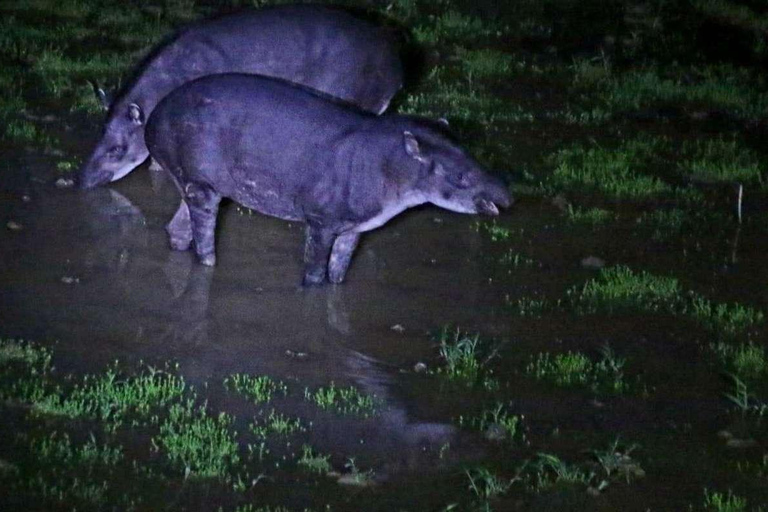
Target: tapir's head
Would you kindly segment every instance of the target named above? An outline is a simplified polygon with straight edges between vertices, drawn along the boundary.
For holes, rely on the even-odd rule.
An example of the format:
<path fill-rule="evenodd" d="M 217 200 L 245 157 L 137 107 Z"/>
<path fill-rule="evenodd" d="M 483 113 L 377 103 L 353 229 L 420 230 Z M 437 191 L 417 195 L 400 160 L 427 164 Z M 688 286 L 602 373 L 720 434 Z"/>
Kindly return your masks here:
<path fill-rule="evenodd" d="M 137 103 L 117 103 L 112 110 L 101 139 L 81 171 L 79 182 L 81 188 L 92 188 L 108 182 L 118 180 L 130 172 L 147 158 L 148 154 L 144 139 L 145 115 Z"/>
<path fill-rule="evenodd" d="M 427 201 L 442 208 L 461 213 L 495 215 L 499 214 L 498 207 L 507 208 L 513 202 L 508 189 L 500 180 L 490 175 L 471 157 L 447 137 L 434 130 L 419 130 L 414 132 L 408 131 L 403 132 L 403 143 L 406 155 L 417 162 L 420 167 L 420 175 L 419 188 Z"/>

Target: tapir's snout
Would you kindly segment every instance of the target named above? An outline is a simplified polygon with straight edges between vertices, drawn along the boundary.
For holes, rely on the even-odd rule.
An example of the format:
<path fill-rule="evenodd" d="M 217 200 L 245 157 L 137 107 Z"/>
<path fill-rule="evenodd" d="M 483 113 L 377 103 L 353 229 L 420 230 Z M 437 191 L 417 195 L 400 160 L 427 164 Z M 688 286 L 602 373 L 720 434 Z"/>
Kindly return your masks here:
<path fill-rule="evenodd" d="M 112 180 L 113 173 L 104 170 L 96 169 L 91 163 L 87 163 L 80 171 L 79 176 L 77 180 L 77 184 L 80 189 L 91 189 L 107 183 Z"/>
<path fill-rule="evenodd" d="M 506 186 L 502 181 L 494 178 L 489 178 L 488 182 L 484 185 L 479 193 L 475 196 L 474 201 L 477 213 L 493 216 L 499 215 L 499 207 L 508 208 L 513 203 L 513 199 Z"/>

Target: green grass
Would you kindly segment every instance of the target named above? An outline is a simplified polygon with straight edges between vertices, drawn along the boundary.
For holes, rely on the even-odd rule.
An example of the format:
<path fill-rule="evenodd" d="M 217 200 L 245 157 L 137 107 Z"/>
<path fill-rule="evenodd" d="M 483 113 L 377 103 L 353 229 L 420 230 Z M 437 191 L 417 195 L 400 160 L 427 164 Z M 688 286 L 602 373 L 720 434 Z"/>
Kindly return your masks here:
<path fill-rule="evenodd" d="M 332 467 L 329 461 L 330 459 L 330 455 L 324 455 L 317 453 L 315 453 L 311 446 L 305 444 L 302 448 L 302 455 L 298 461 L 298 465 L 305 468 L 313 473 L 321 474 L 325 474 L 331 471 Z"/>
<path fill-rule="evenodd" d="M 110 425 L 114 429 L 123 424 L 132 416 L 132 424 L 140 424 L 147 421 L 157 423 L 157 413 L 159 408 L 165 407 L 182 397 L 187 387 L 182 377 L 151 367 L 133 377 L 122 374 L 114 366 L 101 375 L 88 375 L 69 392 L 65 393 L 59 388 L 34 403 L 33 410 L 41 414 L 57 415 L 72 418 L 94 418 Z"/>
<path fill-rule="evenodd" d="M 160 433 L 151 440 L 157 451 L 162 452 L 173 467 L 187 478 L 223 478 L 227 476 L 231 467 L 239 462 L 239 446 L 236 440 L 236 433 L 229 430 L 234 418 L 222 412 L 217 415 L 211 415 L 205 406 L 195 407 L 194 401 L 190 400 L 184 403 L 173 403 L 168 412 L 168 417 L 160 426 Z"/>
<path fill-rule="evenodd" d="M 636 272 L 625 266 L 620 265 L 602 269 L 597 277 L 588 281 L 584 285 L 571 288 L 567 293 L 573 307 L 581 314 L 607 313 L 639 311 L 680 315 L 690 318 L 704 327 L 723 336 L 730 337 L 749 330 L 763 323 L 765 315 L 761 311 L 740 304 L 716 303 L 693 292 L 684 292 L 677 279 L 672 277 L 654 275 L 644 271 Z"/>
<path fill-rule="evenodd" d="M 682 301 L 682 289 L 677 279 L 670 277 L 654 275 L 644 271 L 636 272 L 625 266 L 621 265 L 602 269 L 598 277 L 588 281 L 581 287 L 572 288 L 568 293 L 574 301 L 579 312 L 586 313 L 594 313 L 600 311 L 614 312 L 625 310 L 636 311 L 665 312 L 675 310 Z"/>
<path fill-rule="evenodd" d="M 34 439 L 30 441 L 30 451 L 37 458 L 39 463 L 80 468 L 98 466 L 116 466 L 123 458 L 122 447 L 111 447 L 107 445 L 99 445 L 92 433 L 86 442 L 78 446 L 73 444 L 68 434 L 60 434 L 55 431 L 41 439 Z"/>
<path fill-rule="evenodd" d="M 552 158 L 555 168 L 545 185 L 550 192 L 573 191 L 598 192 L 613 200 L 645 200 L 662 196 L 668 196 L 674 193 L 673 187 L 656 176 L 644 174 L 644 170 L 652 166 L 663 142 L 659 139 L 643 138 L 629 141 L 614 149 L 608 149 L 597 146 L 589 148 L 578 146 L 558 151 Z"/>
<path fill-rule="evenodd" d="M 765 347 L 753 344 L 752 342 L 735 345 L 720 341 L 711 345 L 711 347 L 724 363 L 727 368 L 741 378 L 757 379 L 768 375 L 768 358 Z"/>
<path fill-rule="evenodd" d="M 536 460 L 533 464 L 535 483 L 534 481 L 533 487 L 536 491 L 540 492 L 558 485 L 589 485 L 593 477 L 593 474 L 582 469 L 575 465 L 568 464 L 557 456 L 545 453 L 539 453 Z"/>
<path fill-rule="evenodd" d="M 663 74 L 657 68 L 636 69 L 602 80 L 598 86 L 602 100 L 611 111 L 627 111 L 663 105 L 683 105 L 689 108 L 700 108 L 725 110 L 737 115 L 749 118 L 762 117 L 768 114 L 768 98 L 764 91 L 764 81 L 747 70 L 726 66 L 707 66 L 698 68 L 677 68 Z"/>
<path fill-rule="evenodd" d="M 413 33 L 417 41 L 421 43 L 434 45 L 439 43 L 456 42 L 468 42 L 487 39 L 500 34 L 506 29 L 483 20 L 463 14 L 453 9 L 449 9 L 438 15 L 429 15 L 426 22 L 413 27 Z"/>
<path fill-rule="evenodd" d="M 751 307 L 735 303 L 715 303 L 700 296 L 693 295 L 686 313 L 702 325 L 709 329 L 731 337 L 751 329 L 764 322 L 764 313 Z"/>
<path fill-rule="evenodd" d="M 679 164 L 679 172 L 686 177 L 705 182 L 744 183 L 762 183 L 762 166 L 759 156 L 736 140 L 728 140 L 721 138 L 703 140 L 687 141 L 683 146 L 683 153 L 691 156 Z"/>
<path fill-rule="evenodd" d="M 469 481 L 469 488 L 479 499 L 488 500 L 506 494 L 514 481 L 505 479 L 494 474 L 486 468 L 477 468 L 464 471 Z"/>
<path fill-rule="evenodd" d="M 729 489 L 727 493 L 722 493 L 714 491 L 710 491 L 704 488 L 704 507 L 707 511 L 720 512 L 747 512 L 748 501 L 744 498 L 737 496 Z M 761 511 L 762 507 L 755 509 L 751 509 L 756 512 Z"/>
<path fill-rule="evenodd" d="M 575 224 L 582 224 L 594 227 L 607 224 L 617 219 L 617 215 L 610 211 L 604 209 L 598 208 L 582 209 L 569 204 L 568 206 L 567 217 L 569 222 Z"/>
<path fill-rule="evenodd" d="M 526 373 L 540 380 L 551 382 L 561 387 L 588 386 L 595 391 L 602 390 L 614 393 L 620 393 L 627 392 L 629 387 L 625 380 L 623 370 L 626 361 L 618 356 L 607 346 L 602 349 L 602 358 L 596 362 L 592 361 L 588 356 L 580 352 L 568 352 L 552 356 L 550 353 L 544 352 L 532 357 L 526 368 Z"/>
<path fill-rule="evenodd" d="M 236 392 L 250 400 L 256 404 L 266 403 L 272 400 L 275 395 L 280 393 L 285 397 L 288 391 L 287 386 L 280 381 L 274 380 L 267 376 L 253 376 L 246 374 L 233 374 L 224 380 L 225 387 Z"/>
<path fill-rule="evenodd" d="M 27 368 L 32 375 L 41 374 L 45 374 L 51 369 L 51 364 L 52 352 L 44 347 L 23 340 L 7 339 L 0 339 L 0 366 L 6 366 L 12 364 L 20 364 Z"/>
<path fill-rule="evenodd" d="M 487 234 L 488 237 L 494 242 L 499 242 L 508 240 L 517 234 L 510 228 L 505 226 L 499 225 L 495 219 L 490 221 L 479 221 L 475 222 L 473 227 L 476 231 Z"/>
<path fill-rule="evenodd" d="M 470 50 L 460 47 L 456 47 L 456 52 L 455 56 L 461 63 L 464 74 L 472 80 L 477 79 L 498 79 L 503 78 L 508 79 L 515 68 L 520 65 L 514 61 L 512 55 L 495 50 L 488 49 L 476 50 Z"/>
<path fill-rule="evenodd" d="M 499 263 L 506 266 L 510 266 L 514 268 L 525 267 L 531 267 L 537 265 L 536 261 L 530 258 L 526 257 L 510 248 L 504 255 L 499 258 Z"/>
<path fill-rule="evenodd" d="M 362 393 L 354 386 L 350 386 L 345 388 L 336 386 L 333 382 L 328 386 L 319 388 L 313 392 L 305 388 L 305 399 L 315 404 L 322 409 L 335 411 L 339 413 L 355 415 L 365 417 L 370 417 L 376 413 L 377 401 L 375 396 L 369 396 Z"/>
<path fill-rule="evenodd" d="M 462 416 L 458 419 L 461 426 L 465 423 L 485 434 L 486 437 L 492 437 L 498 440 L 506 440 L 510 442 L 525 441 L 525 436 L 522 426 L 523 416 L 511 414 L 507 411 L 503 404 L 499 403 L 492 409 L 484 409 L 479 416 L 465 422 Z"/>
<path fill-rule="evenodd" d="M 730 393 L 725 393 L 725 397 L 733 404 L 741 414 L 745 416 L 749 415 L 761 418 L 768 413 L 768 402 L 762 400 L 750 391 L 748 385 L 737 376 L 731 375 L 734 390 Z"/>
<path fill-rule="evenodd" d="M 306 431 L 299 418 L 290 418 L 282 414 L 278 413 L 273 409 L 267 417 L 262 421 L 255 420 L 249 427 L 250 431 L 264 440 L 272 434 L 280 436 L 287 436 L 298 432 L 302 432 Z"/>
<path fill-rule="evenodd" d="M 479 386 L 491 390 L 498 387 L 498 382 L 492 378 L 492 371 L 486 367 L 489 361 L 496 352 L 490 352 L 486 342 L 480 339 L 479 333 L 472 336 L 458 329 L 451 331 L 447 325 L 441 331 L 438 338 L 439 344 L 439 356 L 443 364 L 434 372 L 450 381 L 460 383 L 468 387 Z"/>

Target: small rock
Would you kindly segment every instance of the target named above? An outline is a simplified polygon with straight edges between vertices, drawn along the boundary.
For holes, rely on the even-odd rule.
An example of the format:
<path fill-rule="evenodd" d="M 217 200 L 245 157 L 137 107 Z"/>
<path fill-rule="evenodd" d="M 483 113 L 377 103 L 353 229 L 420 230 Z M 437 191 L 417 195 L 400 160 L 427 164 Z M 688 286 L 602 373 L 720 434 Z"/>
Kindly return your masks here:
<path fill-rule="evenodd" d="M 413 371 L 417 373 L 422 373 L 426 372 L 427 368 L 426 364 L 422 362 L 418 362 L 413 366 Z"/>
<path fill-rule="evenodd" d="M 308 358 L 309 354 L 305 352 L 295 351 L 293 351 L 289 349 L 285 350 L 285 354 L 289 357 L 300 360 L 304 360 Z"/>
<path fill-rule="evenodd" d="M 7 222 L 6 226 L 9 230 L 17 232 L 22 230 L 24 228 L 21 224 L 11 220 Z"/>
<path fill-rule="evenodd" d="M 55 181 L 55 186 L 60 189 L 65 189 L 70 188 L 74 186 L 74 180 L 67 178 L 60 178 Z"/>
<path fill-rule="evenodd" d="M 594 269 L 601 269 L 605 267 L 605 261 L 599 257 L 593 256 L 589 256 L 581 259 L 581 265 L 583 268 Z"/>
<path fill-rule="evenodd" d="M 567 212 L 569 210 L 570 204 L 563 194 L 558 194 L 551 201 L 553 205 L 563 212 Z"/>
<path fill-rule="evenodd" d="M 497 423 L 491 423 L 485 430 L 483 434 L 485 438 L 490 441 L 498 442 L 502 441 L 506 439 L 508 434 L 507 430 L 501 425 Z"/>
<path fill-rule="evenodd" d="M 434 223 L 437 224 L 442 224 L 444 222 L 442 218 L 438 217 L 434 217 L 433 220 Z"/>
<path fill-rule="evenodd" d="M 401 333 L 405 331 L 405 328 L 400 324 L 396 324 L 392 326 L 391 325 L 390 329 L 396 332 Z"/>
<path fill-rule="evenodd" d="M 31 198 L 30 196 L 25 194 L 21 198 L 22 202 L 27 203 L 31 202 Z"/>
<path fill-rule="evenodd" d="M 61 282 L 65 284 L 77 284 L 80 282 L 79 278 L 71 276 L 64 276 L 61 278 Z"/>

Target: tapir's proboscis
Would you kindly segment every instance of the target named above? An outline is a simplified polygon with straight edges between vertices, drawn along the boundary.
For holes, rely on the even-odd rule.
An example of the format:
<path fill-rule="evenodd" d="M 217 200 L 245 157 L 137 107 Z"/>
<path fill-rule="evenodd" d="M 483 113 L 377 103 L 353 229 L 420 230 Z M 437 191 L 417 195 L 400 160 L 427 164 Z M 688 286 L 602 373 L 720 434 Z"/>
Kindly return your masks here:
<path fill-rule="evenodd" d="M 325 98 L 290 83 L 254 75 L 226 74 L 203 77 L 180 87 L 163 99 L 150 117 L 146 129 L 146 143 L 153 158 L 173 177 L 182 195 L 181 204 L 167 228 L 173 250 L 187 250 L 193 241 L 199 260 L 206 265 L 215 265 L 214 232 L 220 200 L 226 197 L 256 211 L 283 219 L 307 223 L 304 284 L 342 283 L 361 233 L 377 228 L 410 207 L 427 203 L 460 213 L 499 215 L 498 206 L 507 207 L 512 202 L 506 185 L 486 172 L 448 136 L 441 123 L 409 116 L 391 115 L 378 116 Z"/>
<path fill-rule="evenodd" d="M 373 113 L 382 113 L 402 84 L 402 69 L 399 56 L 391 44 L 388 31 L 338 9 L 313 5 L 293 5 L 241 12 L 198 23 L 181 31 L 147 58 L 132 81 L 125 87 L 111 106 L 102 137 L 81 171 L 79 180 L 81 188 L 90 188 L 122 178 L 146 160 L 148 154 L 144 139 L 144 123 L 159 101 L 178 86 L 202 76 L 230 72 L 259 74 L 288 80 L 354 104 Z"/>

